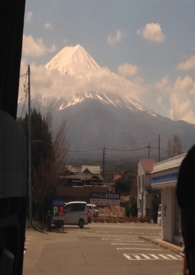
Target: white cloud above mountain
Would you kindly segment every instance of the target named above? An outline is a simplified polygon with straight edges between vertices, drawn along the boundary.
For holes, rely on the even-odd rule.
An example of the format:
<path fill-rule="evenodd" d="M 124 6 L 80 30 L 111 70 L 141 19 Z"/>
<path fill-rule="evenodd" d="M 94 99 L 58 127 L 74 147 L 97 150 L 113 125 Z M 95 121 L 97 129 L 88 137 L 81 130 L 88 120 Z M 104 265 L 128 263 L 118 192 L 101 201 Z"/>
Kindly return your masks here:
<path fill-rule="evenodd" d="M 147 23 L 144 27 L 138 30 L 137 29 L 137 34 L 143 38 L 143 39 L 159 43 L 163 42 L 165 39 L 165 35 L 164 35 L 162 30 L 160 24 L 156 23 Z"/>
<path fill-rule="evenodd" d="M 189 122 L 190 123 L 195 123 L 195 108 L 194 110 L 195 102 L 195 82 L 191 77 L 186 75 L 186 76 L 182 77 L 180 76 L 172 83 L 168 76 L 164 77 L 157 85 L 156 83 L 156 88 L 161 91 L 160 95 L 158 99 L 158 104 L 166 110 L 167 116 L 174 120 L 184 120 Z M 169 104 L 166 103 L 169 102 Z"/>
<path fill-rule="evenodd" d="M 33 14 L 31 11 L 29 11 L 25 13 L 25 20 L 28 22 L 32 22 Z"/>
<path fill-rule="evenodd" d="M 115 34 L 109 34 L 107 37 L 107 43 L 111 45 L 113 45 L 120 42 L 126 34 L 126 32 L 121 30 L 117 30 Z"/>
<path fill-rule="evenodd" d="M 153 91 L 152 100 L 156 109 L 150 108 L 154 111 L 158 112 L 158 109 L 162 111 L 164 115 L 174 120 L 184 120 L 195 124 L 195 111 L 193 106 L 195 106 L 195 82 L 191 76 L 178 76 L 175 81 L 171 81 L 168 76 L 163 77 L 158 83 L 150 84 L 146 83 L 143 78 L 139 75 L 140 71 L 140 67 L 127 63 L 123 64 L 118 67 L 118 74 L 112 72 L 107 68 L 97 67 L 96 70 L 83 70 L 81 69 L 79 73 L 65 73 L 63 76 L 60 71 L 54 70 L 52 71 L 47 69 L 42 65 L 38 65 L 35 63 L 31 63 L 32 93 L 39 93 L 47 97 L 54 97 L 52 96 L 72 98 L 75 93 L 82 91 L 112 92 L 120 95 L 121 96 L 128 96 L 133 98 L 142 104 L 149 98 L 152 91 Z M 21 76 L 26 72 L 27 64 L 30 64 L 25 60 L 25 56 L 33 56 L 38 57 L 47 53 L 54 51 L 56 47 L 49 48 L 45 46 L 42 39 L 36 40 L 31 36 L 24 36 L 23 55 L 21 66 Z M 20 82 L 20 96 L 23 97 L 24 93 L 23 85 L 25 80 L 21 77 Z M 193 68 L 188 65 L 187 68 Z"/>
<path fill-rule="evenodd" d="M 131 64 L 125 63 L 125 64 L 118 66 L 117 71 L 119 74 L 125 77 L 133 76 L 138 74 L 140 70 L 137 66 Z"/>
<path fill-rule="evenodd" d="M 184 61 L 181 62 L 177 65 L 177 69 L 180 70 L 187 71 L 194 70 L 195 68 L 195 55 L 193 55 L 191 56 Z"/>
<path fill-rule="evenodd" d="M 51 30 L 55 28 L 54 27 L 51 23 L 48 22 L 44 24 L 44 28 L 47 30 Z"/>
<path fill-rule="evenodd" d="M 25 35 L 24 33 L 23 38 L 23 56 L 40 57 L 47 54 L 48 53 L 54 53 L 56 50 L 56 46 L 53 44 L 50 48 L 46 47 L 44 43 L 42 38 L 35 39 L 32 35 Z"/>

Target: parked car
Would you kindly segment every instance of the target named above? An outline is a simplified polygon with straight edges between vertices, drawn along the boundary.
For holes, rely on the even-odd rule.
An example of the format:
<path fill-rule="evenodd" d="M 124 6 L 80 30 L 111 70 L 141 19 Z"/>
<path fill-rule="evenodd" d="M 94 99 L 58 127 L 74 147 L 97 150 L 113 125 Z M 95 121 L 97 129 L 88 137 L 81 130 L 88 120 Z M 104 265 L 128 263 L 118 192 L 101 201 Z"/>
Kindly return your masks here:
<path fill-rule="evenodd" d="M 77 225 L 81 228 L 85 227 L 83 226 L 87 224 L 88 224 L 88 210 L 87 203 L 84 201 L 73 201 L 65 204 L 64 209 L 64 224 L 67 225 Z"/>
<path fill-rule="evenodd" d="M 160 225 L 161 225 L 161 204 L 159 204 L 158 213 L 157 220 L 157 224 Z"/>
<path fill-rule="evenodd" d="M 98 217 L 98 209 L 96 205 L 94 204 L 87 204 L 87 206 L 89 210 L 89 212 L 90 212 L 92 217 Z"/>

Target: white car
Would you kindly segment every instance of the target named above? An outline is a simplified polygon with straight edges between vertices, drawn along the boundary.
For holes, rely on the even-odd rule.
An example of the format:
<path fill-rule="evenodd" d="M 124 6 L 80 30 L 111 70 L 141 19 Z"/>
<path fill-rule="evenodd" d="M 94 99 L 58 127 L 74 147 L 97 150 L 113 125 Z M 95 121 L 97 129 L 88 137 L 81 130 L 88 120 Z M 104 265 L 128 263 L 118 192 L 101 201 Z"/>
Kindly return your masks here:
<path fill-rule="evenodd" d="M 90 212 L 92 217 L 98 217 L 98 209 L 96 205 L 94 204 L 87 204 L 87 206 L 89 210 L 89 212 Z"/>
<path fill-rule="evenodd" d="M 85 227 L 83 226 L 87 224 L 88 224 L 88 210 L 87 203 L 84 201 L 73 201 L 65 204 L 64 209 L 64 224 L 67 225 L 77 225 L 81 228 Z"/>

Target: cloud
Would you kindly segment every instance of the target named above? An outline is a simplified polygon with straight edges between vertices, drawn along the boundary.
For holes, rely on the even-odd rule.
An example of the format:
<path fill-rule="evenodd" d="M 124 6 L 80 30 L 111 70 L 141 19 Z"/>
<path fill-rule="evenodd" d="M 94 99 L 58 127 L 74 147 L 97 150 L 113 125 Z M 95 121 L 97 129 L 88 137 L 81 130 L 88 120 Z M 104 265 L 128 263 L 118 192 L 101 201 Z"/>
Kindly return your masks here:
<path fill-rule="evenodd" d="M 140 69 L 136 66 L 131 64 L 126 63 L 122 65 L 121 65 L 117 68 L 117 72 L 121 75 L 125 77 L 132 76 L 136 75 L 136 73 L 137 75 Z"/>
<path fill-rule="evenodd" d="M 194 55 L 190 57 L 184 61 L 179 63 L 177 66 L 177 69 L 180 70 L 186 71 L 193 70 L 195 69 L 195 55 Z"/>
<path fill-rule="evenodd" d="M 31 76 L 33 85 L 31 89 L 32 93 L 40 93 L 44 97 L 63 97 L 71 99 L 74 94 L 83 91 L 89 91 L 91 90 L 99 92 L 103 92 L 116 93 L 122 96 L 126 96 L 131 97 L 138 101 L 143 97 L 143 95 L 147 90 L 147 86 L 141 78 L 137 78 L 131 81 L 111 72 L 108 68 L 101 68 L 96 71 L 89 71 L 86 73 L 80 73 L 73 75 L 66 74 L 62 75 L 58 71 L 54 71 L 47 70 L 44 66 L 36 65 L 34 62 L 31 66 Z M 23 75 L 26 71 L 27 65 L 25 59 L 22 59 L 21 70 L 20 74 Z M 23 97 L 24 95 L 23 87 L 24 79 L 20 79 L 20 97 Z"/>
<path fill-rule="evenodd" d="M 125 36 L 126 32 L 119 30 L 115 33 L 117 34 L 112 34 L 108 35 L 107 39 L 107 43 L 111 45 L 113 45 L 120 42 L 124 36 Z"/>
<path fill-rule="evenodd" d="M 171 82 L 168 77 L 163 78 L 156 86 L 161 92 L 161 95 L 159 99 L 158 98 L 158 103 L 162 106 L 161 104 L 164 104 L 163 108 L 165 109 L 166 107 L 167 116 L 174 120 L 183 120 L 194 124 L 195 122 L 195 108 L 194 110 L 195 102 L 195 81 L 189 76 L 181 77 L 181 76 L 176 79 L 174 83 L 171 83 Z"/>
<path fill-rule="evenodd" d="M 24 33 L 23 38 L 23 54 L 24 56 L 39 57 L 44 55 L 48 53 L 52 53 L 56 51 L 56 46 L 54 45 L 53 44 L 51 48 L 46 47 L 43 42 L 42 38 L 36 39 L 34 39 L 32 35 L 25 35 Z"/>
<path fill-rule="evenodd" d="M 33 13 L 30 11 L 28 12 L 26 12 L 25 15 L 25 20 L 28 22 L 32 22 Z"/>
<path fill-rule="evenodd" d="M 71 41 L 67 38 L 65 38 L 62 40 L 64 44 L 70 43 L 68 42 Z"/>
<path fill-rule="evenodd" d="M 162 31 L 161 26 L 157 23 L 147 23 L 144 27 L 138 30 L 137 29 L 137 34 L 141 36 L 143 39 L 148 40 L 159 43 L 163 42 L 165 40 L 165 36 Z"/>
<path fill-rule="evenodd" d="M 44 24 L 44 28 L 48 30 L 50 30 L 54 29 L 53 25 L 50 23 L 48 22 Z"/>

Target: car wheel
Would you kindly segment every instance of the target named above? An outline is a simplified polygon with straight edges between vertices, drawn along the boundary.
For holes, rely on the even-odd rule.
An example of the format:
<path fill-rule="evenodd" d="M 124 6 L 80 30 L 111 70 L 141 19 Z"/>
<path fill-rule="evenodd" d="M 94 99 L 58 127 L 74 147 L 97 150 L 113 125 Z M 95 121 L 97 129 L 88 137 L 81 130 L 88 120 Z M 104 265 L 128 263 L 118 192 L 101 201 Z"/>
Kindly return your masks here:
<path fill-rule="evenodd" d="M 79 221 L 79 227 L 82 228 L 84 227 L 84 222 L 81 218 Z"/>

